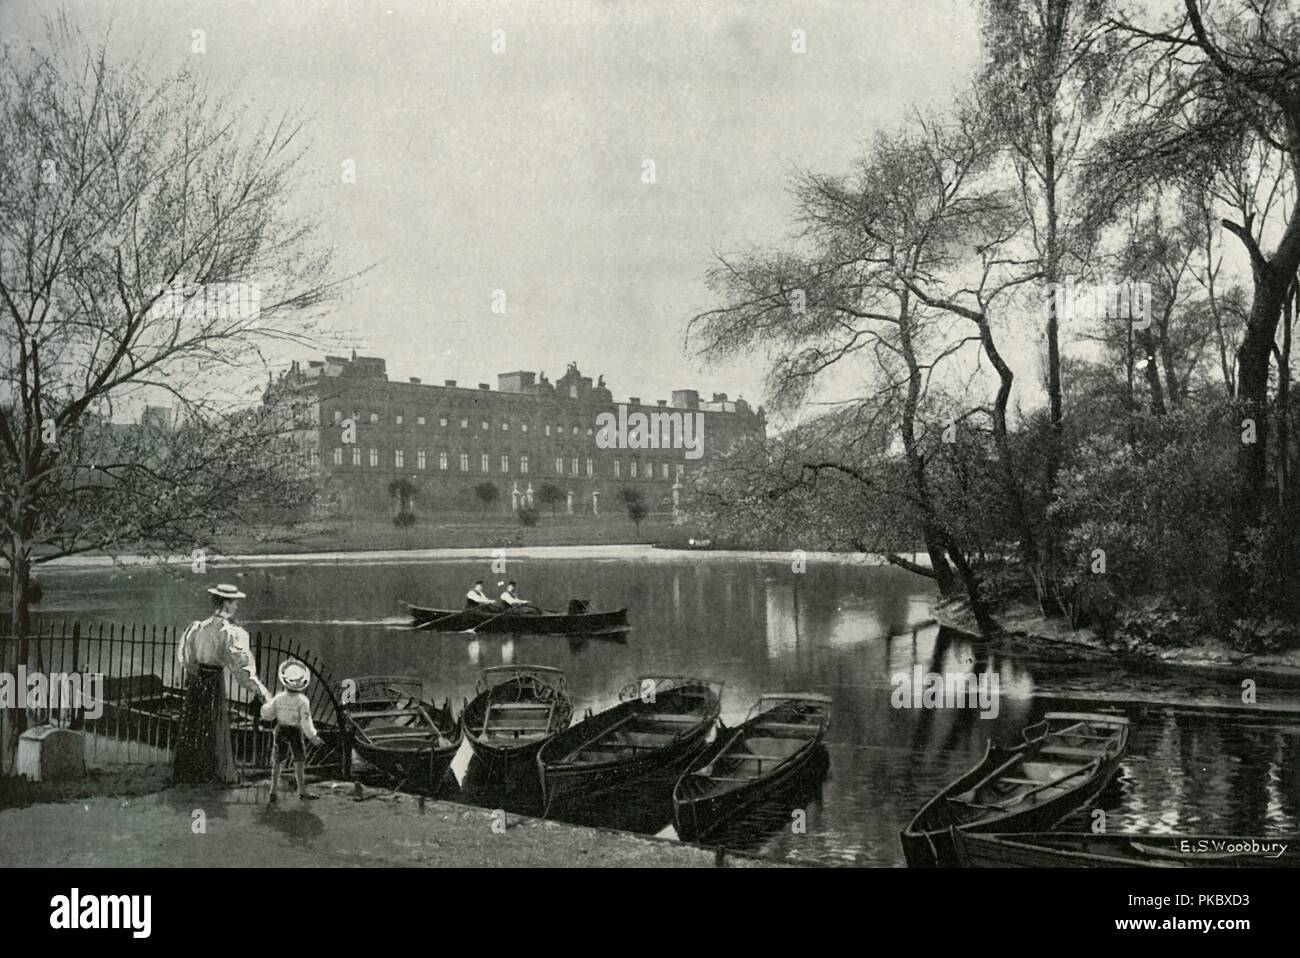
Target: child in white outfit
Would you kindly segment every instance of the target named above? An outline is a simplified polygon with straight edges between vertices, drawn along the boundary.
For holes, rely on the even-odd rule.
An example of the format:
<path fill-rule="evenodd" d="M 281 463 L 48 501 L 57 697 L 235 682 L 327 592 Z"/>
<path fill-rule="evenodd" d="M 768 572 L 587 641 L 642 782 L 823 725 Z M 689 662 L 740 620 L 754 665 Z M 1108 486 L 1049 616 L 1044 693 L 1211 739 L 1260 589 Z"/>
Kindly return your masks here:
<path fill-rule="evenodd" d="M 305 778 L 305 741 L 321 747 L 324 743 L 318 735 L 312 720 L 310 702 L 304 692 L 310 681 L 310 671 L 299 661 L 290 659 L 281 664 L 279 671 L 281 690 L 260 708 L 262 720 L 275 720 L 271 788 L 269 802 L 276 802 L 281 767 L 286 758 L 292 757 L 300 800 L 314 799 L 318 796 L 307 792 Z"/>

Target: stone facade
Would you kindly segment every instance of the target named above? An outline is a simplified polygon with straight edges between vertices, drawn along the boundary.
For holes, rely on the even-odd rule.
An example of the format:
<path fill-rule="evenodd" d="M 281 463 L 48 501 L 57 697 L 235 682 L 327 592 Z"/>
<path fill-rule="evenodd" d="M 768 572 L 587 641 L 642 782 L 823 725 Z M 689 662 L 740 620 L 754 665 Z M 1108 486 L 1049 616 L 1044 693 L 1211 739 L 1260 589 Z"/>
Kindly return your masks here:
<path fill-rule="evenodd" d="M 650 512 L 671 512 L 675 482 L 742 438 L 765 435 L 764 411 L 720 393 L 703 402 L 694 390 L 674 390 L 671 399 L 645 405 L 637 396 L 617 402 L 603 381 L 581 375 L 575 363 L 555 382 L 529 371 L 501 373 L 495 390 L 483 382 L 472 388 L 447 380 L 441 385 L 388 380 L 384 359 L 331 357 L 293 366 L 267 388 L 264 402 L 278 406 L 302 453 L 302 463 L 323 480 L 322 512 L 349 517 L 394 515 L 402 494 L 394 485 L 404 478 L 413 491 L 408 505 L 415 513 L 480 512 L 484 507 L 474 488 L 485 481 L 498 490 L 488 513 L 507 514 L 530 501 L 543 513 L 625 515 L 617 497 L 620 487 L 640 488 Z M 641 412 L 652 428 L 629 440 L 621 430 L 600 435 L 602 423 L 636 421 Z M 698 444 L 682 449 L 680 426 L 688 419 L 699 431 Z M 542 486 L 554 486 L 564 495 L 554 506 L 543 502 Z M 628 448 L 641 442 L 662 448 Z"/>

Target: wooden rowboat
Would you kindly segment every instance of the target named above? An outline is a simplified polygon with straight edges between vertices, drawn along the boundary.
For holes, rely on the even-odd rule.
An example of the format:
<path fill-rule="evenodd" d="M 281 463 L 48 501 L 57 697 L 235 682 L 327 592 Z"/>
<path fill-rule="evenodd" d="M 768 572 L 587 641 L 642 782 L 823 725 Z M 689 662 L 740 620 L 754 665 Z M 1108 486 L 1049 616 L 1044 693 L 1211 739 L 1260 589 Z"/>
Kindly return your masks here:
<path fill-rule="evenodd" d="M 572 715 L 572 706 L 563 672 L 557 669 L 539 666 L 497 666 L 483 670 L 477 684 L 475 698 L 466 705 L 462 715 L 464 732 L 477 756 L 494 772 L 522 762 L 533 763 L 540 748 L 551 736 L 568 728 Z"/>
<path fill-rule="evenodd" d="M 406 676 L 371 676 L 354 679 L 355 691 L 341 708 L 352 735 L 354 751 L 368 763 L 403 785 L 415 790 L 433 791 L 442 783 L 462 742 L 463 735 L 459 721 L 454 717 L 449 699 L 440 709 L 424 699 L 422 679 Z"/>
<path fill-rule="evenodd" d="M 1109 833 L 1105 834 L 1056 832 L 991 834 L 954 830 L 953 839 L 959 864 L 964 867 L 1099 867 L 1103 868 L 1270 867 L 1300 867 L 1300 835 L 1283 835 L 1269 838 L 1203 835 L 1154 835 Z"/>
<path fill-rule="evenodd" d="M 754 716 L 735 729 L 722 732 L 714 745 L 699 756 L 677 782 L 673 796 L 676 833 L 683 841 L 700 842 L 751 805 L 776 792 L 797 776 L 806 766 L 821 743 L 829 724 L 831 698 L 817 693 L 778 693 L 762 695 Z"/>
<path fill-rule="evenodd" d="M 959 865 L 952 837 L 953 829 L 984 832 L 1047 831 L 1063 819 L 1092 803 L 1113 777 L 1128 742 L 1128 719 L 1110 714 L 1048 712 L 1040 722 L 1023 730 L 1024 743 L 1009 749 L 990 744 L 982 763 L 949 785 L 924 806 L 900 836 L 908 866 Z"/>
<path fill-rule="evenodd" d="M 408 603 L 414 628 L 441 633 L 468 632 L 472 630 L 476 634 L 591 635 L 602 635 L 620 632 L 628 628 L 627 609 L 594 612 L 587 609 L 587 604 L 581 600 L 571 600 L 569 612 L 531 611 L 498 611 L 474 609 L 452 610 L 416 606 Z"/>
<path fill-rule="evenodd" d="M 538 751 L 537 762 L 545 808 L 577 798 L 587 799 L 648 777 L 678 772 L 703 748 L 720 712 L 721 683 L 693 677 L 659 676 L 643 678 L 620 691 L 621 704 L 589 717 L 551 739 Z"/>

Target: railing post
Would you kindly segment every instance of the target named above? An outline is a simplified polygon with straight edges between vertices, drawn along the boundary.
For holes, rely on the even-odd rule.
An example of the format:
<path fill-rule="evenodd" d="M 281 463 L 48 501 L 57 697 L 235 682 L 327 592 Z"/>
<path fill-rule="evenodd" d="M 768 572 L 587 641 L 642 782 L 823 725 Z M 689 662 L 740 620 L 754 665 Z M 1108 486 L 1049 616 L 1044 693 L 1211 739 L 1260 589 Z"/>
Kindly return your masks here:
<path fill-rule="evenodd" d="M 72 634 L 72 673 L 78 676 L 78 680 L 82 682 L 83 692 L 85 687 L 84 676 L 80 676 L 80 620 L 74 620 Z M 72 729 L 81 730 L 84 726 L 84 709 L 75 709 L 72 714 L 71 725 Z M 104 691 L 101 685 L 97 691 L 102 699 Z"/>

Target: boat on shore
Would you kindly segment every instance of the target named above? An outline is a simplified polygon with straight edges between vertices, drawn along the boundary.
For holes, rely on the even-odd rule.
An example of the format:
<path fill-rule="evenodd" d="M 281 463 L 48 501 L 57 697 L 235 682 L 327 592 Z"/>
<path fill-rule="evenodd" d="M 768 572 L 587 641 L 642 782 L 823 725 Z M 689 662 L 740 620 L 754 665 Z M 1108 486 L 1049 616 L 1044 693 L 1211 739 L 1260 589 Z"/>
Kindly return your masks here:
<path fill-rule="evenodd" d="M 563 671 L 549 667 L 503 665 L 485 669 L 478 680 L 475 698 L 466 704 L 462 714 L 462 726 L 475 754 L 491 772 L 503 771 L 519 763 L 534 763 L 539 749 L 555 734 L 569 728 L 573 709 Z"/>
<path fill-rule="evenodd" d="M 560 635 L 587 635 L 594 636 L 616 634 L 628 630 L 627 608 L 609 611 L 591 611 L 584 600 L 573 599 L 567 612 L 555 612 L 531 608 L 519 611 L 470 609 L 452 610 L 418 606 L 407 602 L 413 621 L 413 628 L 442 633 Z"/>
<path fill-rule="evenodd" d="M 552 738 L 538 751 L 537 762 L 545 808 L 579 798 L 586 799 L 654 775 L 665 774 L 682 767 L 704 747 L 720 713 L 722 683 L 688 676 L 647 676 L 621 690 L 619 705 L 588 717 Z"/>
<path fill-rule="evenodd" d="M 1058 832 L 989 834 L 954 829 L 952 838 L 960 867 L 998 867 L 1052 868 L 1073 867 L 1120 868 L 1171 868 L 1300 867 L 1300 835 L 1283 835 L 1270 838 L 1216 835 L 1155 835 L 1124 833 Z"/>
<path fill-rule="evenodd" d="M 435 791 L 444 780 L 463 739 L 462 725 L 454 715 L 449 698 L 440 709 L 425 699 L 422 679 L 406 676 L 369 676 L 354 679 L 355 693 L 342 706 L 343 716 L 351 733 L 353 750 L 370 765 L 397 781 L 398 785 L 421 791 Z"/>
<path fill-rule="evenodd" d="M 747 808 L 778 791 L 801 773 L 822 743 L 830 721 L 831 697 L 817 693 L 772 693 L 761 696 L 752 717 L 733 730 L 723 730 L 712 746 L 699 755 L 677 782 L 672 798 L 676 832 L 683 841 L 703 842 L 721 826 L 737 817 Z"/>
<path fill-rule="evenodd" d="M 904 855 L 910 867 L 956 866 L 960 863 L 952 836 L 957 830 L 985 832 L 1046 831 L 1095 800 L 1112 778 L 1127 745 L 1129 725 L 1126 717 L 1105 713 L 1048 712 L 1042 721 L 1023 730 L 1024 743 L 1008 749 L 989 743 L 984 759 L 976 767 L 950 784 L 924 806 L 900 836 Z"/>

